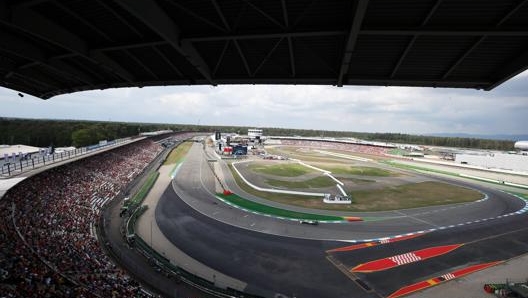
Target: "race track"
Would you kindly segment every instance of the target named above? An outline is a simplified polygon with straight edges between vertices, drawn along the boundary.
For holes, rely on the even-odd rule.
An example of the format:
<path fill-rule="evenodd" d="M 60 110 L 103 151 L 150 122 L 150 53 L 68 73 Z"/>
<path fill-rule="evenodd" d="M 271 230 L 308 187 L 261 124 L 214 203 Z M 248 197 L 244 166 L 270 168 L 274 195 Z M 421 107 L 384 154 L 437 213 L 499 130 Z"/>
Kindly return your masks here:
<path fill-rule="evenodd" d="M 201 145 L 195 143 L 172 183 L 164 192 L 156 208 L 156 220 L 162 232 L 176 246 L 197 260 L 217 270 L 247 283 L 246 292 L 267 297 L 278 297 L 277 293 L 290 297 L 386 297 L 404 286 L 474 264 L 504 260 L 528 252 L 528 236 L 526 222 L 528 215 L 514 213 L 526 207 L 524 201 L 503 192 L 444 178 L 448 182 L 474 188 L 486 194 L 487 198 L 477 202 L 447 206 L 440 206 L 397 211 L 353 214 L 377 219 L 373 221 L 342 223 L 322 223 L 316 226 L 304 225 L 294 221 L 275 218 L 246 212 L 223 203 L 214 196 L 215 178 L 205 159 Z M 432 247 L 440 247 L 454 244 L 464 244 L 448 253 L 425 259 L 407 261 L 390 269 L 371 272 L 352 272 L 358 265 L 399 255 L 414 256 L 413 252 Z M 229 188 L 247 198 L 253 198 L 237 187 L 230 176 L 226 175 L 226 183 Z M 363 241 L 371 244 L 360 249 L 337 251 L 333 249 L 354 245 Z M 389 237 L 414 233 L 417 237 L 403 241 L 390 242 Z"/>

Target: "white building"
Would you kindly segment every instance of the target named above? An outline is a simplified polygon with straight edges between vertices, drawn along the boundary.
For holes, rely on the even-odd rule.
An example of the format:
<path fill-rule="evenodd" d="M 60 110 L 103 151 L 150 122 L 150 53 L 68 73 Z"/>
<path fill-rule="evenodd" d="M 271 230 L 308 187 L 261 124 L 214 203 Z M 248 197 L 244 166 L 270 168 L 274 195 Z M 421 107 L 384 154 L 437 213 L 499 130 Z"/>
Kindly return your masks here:
<path fill-rule="evenodd" d="M 516 154 L 494 153 L 488 153 L 486 154 L 456 154 L 455 162 L 461 164 L 466 164 L 491 169 L 495 169 L 508 170 L 528 173 L 528 156 L 524 155 Z"/>
<path fill-rule="evenodd" d="M 259 139 L 261 139 L 263 135 L 263 133 L 262 129 L 248 129 L 248 136 L 250 140 Z"/>
<path fill-rule="evenodd" d="M 2 161 L 6 162 L 11 161 L 13 162 L 26 155 L 27 154 L 39 153 L 40 148 L 36 147 L 19 144 L 17 145 L 0 145 L 0 161 Z"/>

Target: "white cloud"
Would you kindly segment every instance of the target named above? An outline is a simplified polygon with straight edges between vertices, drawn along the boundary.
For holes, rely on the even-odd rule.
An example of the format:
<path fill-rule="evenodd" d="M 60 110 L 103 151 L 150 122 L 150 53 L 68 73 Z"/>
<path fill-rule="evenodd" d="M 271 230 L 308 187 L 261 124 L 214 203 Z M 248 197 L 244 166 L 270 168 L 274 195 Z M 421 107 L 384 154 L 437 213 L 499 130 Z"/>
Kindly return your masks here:
<path fill-rule="evenodd" d="M 335 130 L 417 133 L 448 132 L 485 133 L 525 133 L 528 126 L 528 91 L 525 87 L 528 82 L 528 71 L 489 92 L 476 90 L 431 88 L 350 86 L 345 87 L 285 85 L 275 86 L 257 85 L 191 86 L 128 88 L 90 91 L 58 96 L 45 101 L 28 96 L 20 99 L 13 90 L 0 89 L 0 116 L 105 120 L 149 122 L 184 123 L 215 125 L 236 125 L 270 127 L 282 127 Z"/>

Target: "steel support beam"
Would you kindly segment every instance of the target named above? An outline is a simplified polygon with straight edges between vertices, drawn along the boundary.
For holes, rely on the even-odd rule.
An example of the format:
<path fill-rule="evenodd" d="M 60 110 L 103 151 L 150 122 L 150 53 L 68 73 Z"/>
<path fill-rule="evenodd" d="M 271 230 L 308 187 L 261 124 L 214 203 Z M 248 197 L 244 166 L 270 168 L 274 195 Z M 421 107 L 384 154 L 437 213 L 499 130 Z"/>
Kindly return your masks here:
<path fill-rule="evenodd" d="M 159 77 L 148 67 L 139 59 L 134 55 L 127 50 L 125 50 L 124 53 L 129 57 L 152 77 L 156 80 L 159 80 Z"/>
<path fill-rule="evenodd" d="M 31 84 L 28 85 L 36 85 L 34 86 L 40 85 L 44 87 L 44 89 L 49 89 L 54 90 L 59 89 L 63 86 L 60 86 L 54 83 L 44 81 L 43 79 L 38 79 L 28 75 L 21 72 L 14 72 L 12 76 L 11 77 L 15 79 L 18 77 L 19 80 L 27 81 L 31 81 Z"/>
<path fill-rule="evenodd" d="M 242 50 L 239 45 L 237 40 L 235 40 L 233 41 L 237 50 L 238 51 L 243 63 L 243 64 L 245 67 L 249 77 L 252 77 L 251 73 L 252 73 L 250 69 L 245 56 L 242 51 Z"/>
<path fill-rule="evenodd" d="M 405 49 L 398 60 L 391 73 L 390 78 L 393 78 L 396 74 L 399 68 L 416 41 L 418 37 L 419 36 L 413 36 L 407 45 Z M 425 26 L 430 19 L 434 14 L 442 2 L 444 0 L 437 0 L 424 19 L 421 24 L 422 27 Z"/>
<path fill-rule="evenodd" d="M 528 50 L 525 50 L 522 54 L 517 57 L 506 64 L 500 66 L 500 68 L 493 72 L 495 78 L 500 78 L 486 86 L 485 90 L 487 91 L 491 90 L 510 79 L 524 71 L 528 69 Z"/>
<path fill-rule="evenodd" d="M 514 37 L 524 37 L 528 36 L 528 32 L 525 28 L 508 30 L 503 29 L 499 30 L 493 27 L 494 28 L 481 28 L 477 30 L 469 30 L 466 28 L 458 28 L 460 29 L 452 28 L 367 28 L 363 29 L 358 33 L 361 35 L 372 35 L 401 36 L 469 36 L 467 37 L 476 36 L 491 36 Z"/>
<path fill-rule="evenodd" d="M 140 32 L 122 16 L 106 3 L 107 0 L 96 0 L 97 2 L 110 12 L 114 17 L 120 21 L 127 27 L 131 30 L 139 37 L 142 39 L 144 38 L 143 34 Z"/>
<path fill-rule="evenodd" d="M 288 45 L 289 58 L 290 62 L 290 66 L 291 76 L 295 77 L 296 73 L 295 64 L 295 60 L 293 48 L 292 37 L 286 37 Z M 288 12 L 285 0 L 281 0 L 283 15 L 285 25 L 288 30 L 290 26 L 289 21 Z"/>
<path fill-rule="evenodd" d="M 132 1 L 126 0 L 116 0 L 118 4 L 136 17 L 148 27 L 158 34 L 165 40 L 175 49 L 188 60 L 189 63 L 194 66 L 197 71 L 212 85 L 216 85 L 212 77 L 209 67 L 190 42 L 180 40 L 180 29 L 158 4 L 153 0 L 136 0 Z"/>
<path fill-rule="evenodd" d="M 475 49 L 486 39 L 487 35 L 486 35 L 479 38 L 449 67 L 442 77 L 444 79 L 451 75 L 451 74 L 472 52 Z M 500 26 L 512 15 L 528 2 L 528 0 L 525 0 L 518 2 L 516 6 L 514 7 L 499 20 L 496 24 L 495 28 L 498 28 Z"/>
<path fill-rule="evenodd" d="M 90 52 L 90 56 L 104 65 L 108 66 L 111 70 L 116 75 L 120 77 L 126 81 L 131 83 L 137 80 L 136 79 L 128 70 L 127 70 L 121 65 L 107 55 L 101 51 L 95 50 L 91 51 Z"/>
<path fill-rule="evenodd" d="M 342 88 L 343 84 L 343 79 L 346 73 L 347 74 L 349 69 L 352 56 L 356 43 L 361 27 L 365 13 L 366 12 L 369 0 L 358 0 L 355 10 L 352 22 L 351 28 L 350 28 L 343 52 L 343 55 L 341 60 L 341 64 L 337 80 L 337 86 Z"/>
<path fill-rule="evenodd" d="M 58 47 L 68 51 L 85 57 L 97 64 L 101 64 L 101 66 L 109 68 L 109 71 L 116 72 L 121 78 L 131 78 L 132 76 L 122 68 L 116 69 L 109 64 L 97 59 L 97 57 L 92 56 L 86 44 L 82 39 L 37 13 L 23 7 L 17 7 L 11 11 L 11 18 L 1 18 L 0 21 L 9 26 L 22 30 L 31 35 L 44 40 Z M 113 62 L 114 66 L 117 63 Z"/>
<path fill-rule="evenodd" d="M 442 76 L 442 79 L 445 79 L 450 76 L 453 71 L 466 59 L 469 54 L 483 42 L 486 38 L 486 36 L 481 36 L 483 37 L 480 37 L 467 49 L 464 52 L 445 72 Z"/>
<path fill-rule="evenodd" d="M 376 29 L 361 29 L 357 35 L 377 35 L 400 36 L 485 36 L 514 36 L 523 37 L 528 36 L 528 30 L 498 30 L 494 29 L 480 30 L 466 30 L 462 29 L 458 30 L 452 29 L 445 30 L 441 29 L 435 30 L 428 28 L 419 28 L 399 29 L 382 28 Z M 236 40 L 263 39 L 267 39 L 289 37 L 293 38 L 314 37 L 337 36 L 343 36 L 350 33 L 345 31 L 335 30 L 331 31 L 311 31 L 287 32 L 266 33 L 244 34 L 227 35 L 221 36 L 216 35 L 212 36 L 201 36 L 187 37 L 181 40 L 187 40 L 193 42 Z"/>
<path fill-rule="evenodd" d="M 225 54 L 229 45 L 230 41 L 228 39 L 226 42 L 225 40 L 224 46 L 213 71 L 213 75 L 216 75 L 217 71 L 223 60 Z"/>
<path fill-rule="evenodd" d="M 82 39 L 68 31 L 64 28 L 51 21 L 37 13 L 29 9 L 18 7 L 11 11 L 11 19 L 8 23 L 8 25 L 16 27 L 23 30 L 32 35 L 42 39 L 66 50 L 87 56 L 88 54 L 88 48 L 86 44 Z"/>
<path fill-rule="evenodd" d="M 297 26 L 302 20 L 308 11 L 312 9 L 313 5 L 317 2 L 319 1 L 317 0 L 312 0 L 304 9 L 300 15 L 293 21 L 293 27 Z"/>
<path fill-rule="evenodd" d="M 223 32 L 227 32 L 226 29 L 211 21 L 199 15 L 193 11 L 175 1 L 168 1 L 166 2 L 174 6 L 186 13 L 208 25 L 213 27 Z"/>
<path fill-rule="evenodd" d="M 283 40 L 282 38 L 280 39 L 279 39 L 261 62 L 256 68 L 251 76 L 254 77 L 260 69 L 266 62 L 271 56 L 275 51 L 279 45 Z"/>
<path fill-rule="evenodd" d="M 212 3 L 215 8 L 216 11 L 225 27 L 227 31 L 231 31 L 230 26 L 225 17 L 221 9 L 216 0 L 211 0 Z"/>
<path fill-rule="evenodd" d="M 73 11 L 64 5 L 60 2 L 53 0 L 53 4 L 58 6 L 58 7 L 66 12 L 75 18 L 95 32 L 103 37 L 107 40 L 111 42 L 115 41 L 114 40 L 92 23 L 88 21 L 77 13 Z"/>
<path fill-rule="evenodd" d="M 41 49 L 29 42 L 5 32 L 0 32 L 0 38 L 3 42 L 0 45 L 0 49 L 33 62 L 30 62 L 38 64 L 54 69 L 57 74 L 66 78 L 70 78 L 84 83 L 90 85 L 94 85 L 95 83 L 91 77 L 61 61 L 57 59 L 49 58 L 45 56 Z M 13 72 L 17 72 L 14 68 Z M 19 67 L 24 69 L 24 66 Z"/>
<path fill-rule="evenodd" d="M 180 69 L 165 56 L 156 46 L 152 46 L 151 48 L 169 65 L 180 77 L 184 77 L 183 73 L 179 70 Z"/>
<path fill-rule="evenodd" d="M 289 37 L 286 39 L 288 40 L 288 44 L 290 60 L 291 76 L 294 77 L 296 76 L 295 57 L 294 53 L 293 42 L 291 38 Z"/>
<path fill-rule="evenodd" d="M 257 6 L 254 4 L 249 0 L 241 0 L 244 2 L 255 10 L 267 19 L 276 25 L 283 29 L 285 29 L 285 26 L 277 20 L 262 10 Z"/>
<path fill-rule="evenodd" d="M 92 50 L 101 51 L 107 51 L 122 50 L 126 50 L 138 48 L 143 48 L 157 46 L 164 45 L 168 45 L 167 41 L 163 40 L 162 41 L 142 42 L 127 44 L 114 45 L 110 46 L 100 47 Z"/>
<path fill-rule="evenodd" d="M 40 4 L 44 2 L 49 2 L 49 0 L 29 0 L 23 1 L 25 0 L 18 0 L 20 1 L 16 1 L 17 3 L 12 7 L 29 7 L 34 6 Z"/>
<path fill-rule="evenodd" d="M 267 33 L 245 34 L 218 36 L 189 37 L 181 40 L 187 40 L 193 42 L 215 41 L 236 40 L 266 39 L 281 38 L 291 38 L 314 37 L 337 36 L 343 36 L 348 33 L 345 31 L 310 31 L 306 32 L 287 32 Z"/>

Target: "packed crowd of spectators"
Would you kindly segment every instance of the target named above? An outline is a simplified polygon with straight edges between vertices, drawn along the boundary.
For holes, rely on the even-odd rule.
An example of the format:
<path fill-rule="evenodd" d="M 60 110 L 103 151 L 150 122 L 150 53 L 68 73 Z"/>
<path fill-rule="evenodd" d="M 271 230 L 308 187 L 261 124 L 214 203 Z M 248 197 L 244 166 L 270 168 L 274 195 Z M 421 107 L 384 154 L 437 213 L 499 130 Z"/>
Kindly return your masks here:
<path fill-rule="evenodd" d="M 375 155 L 383 155 L 387 153 L 391 148 L 381 146 L 377 146 L 366 144 L 348 143 L 344 142 L 328 141 L 302 140 L 292 139 L 281 139 L 280 142 L 282 145 L 293 146 L 303 146 L 313 148 L 340 150 L 349 151 L 359 153 Z"/>
<path fill-rule="evenodd" d="M 115 266 L 105 254 L 96 239 L 94 229 L 98 214 L 105 203 L 119 194 L 139 174 L 150 164 L 163 149 L 161 145 L 155 143 L 151 140 L 145 139 L 59 167 L 51 169 L 24 180 L 9 190 L 0 201 L 0 297 L 137 297 L 141 294 L 139 285 L 120 269 Z"/>

